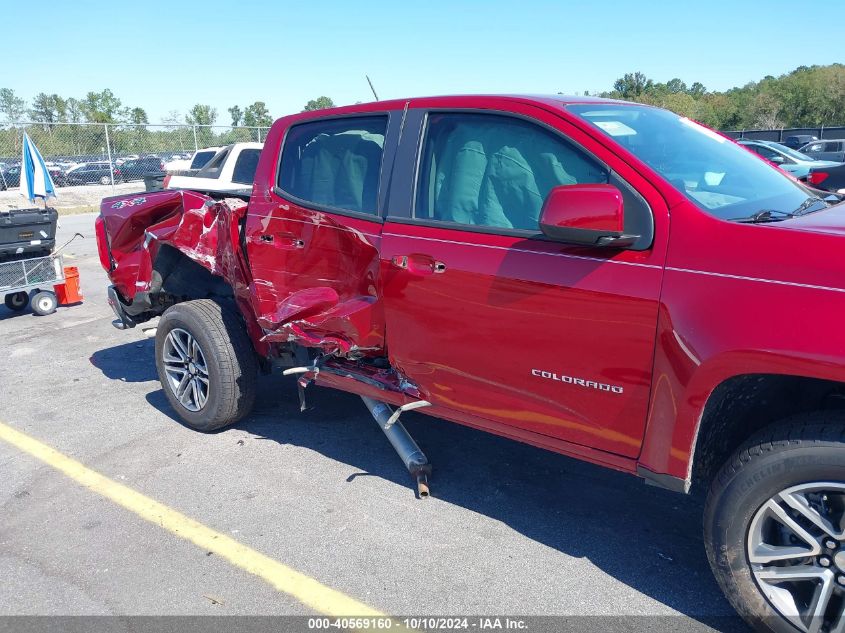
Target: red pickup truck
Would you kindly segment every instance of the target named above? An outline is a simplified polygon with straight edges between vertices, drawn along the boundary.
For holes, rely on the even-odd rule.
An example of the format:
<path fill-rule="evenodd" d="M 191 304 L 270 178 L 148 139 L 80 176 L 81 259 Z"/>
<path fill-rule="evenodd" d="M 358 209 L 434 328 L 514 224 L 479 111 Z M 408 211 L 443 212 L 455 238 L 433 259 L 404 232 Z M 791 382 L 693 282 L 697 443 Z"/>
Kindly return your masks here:
<path fill-rule="evenodd" d="M 716 132 L 659 108 L 593 98 L 461 96 L 388 101 L 292 115 L 275 121 L 260 157 L 250 197 L 221 199 L 180 189 L 104 199 L 96 224 L 100 258 L 113 283 L 108 293 L 120 328 L 158 317 L 155 352 L 159 375 L 170 403 L 188 425 L 206 432 L 234 422 L 251 410 L 258 370 L 297 374 L 304 407 L 305 387 L 313 383 L 360 394 L 426 494 L 429 463 L 397 419 L 410 408 L 629 473 L 677 491 L 708 490 L 703 533 L 711 565 L 729 600 L 747 620 L 763 630 L 843 631 L 845 602 L 845 332 L 838 315 L 845 313 L 845 205 L 822 197 Z"/>

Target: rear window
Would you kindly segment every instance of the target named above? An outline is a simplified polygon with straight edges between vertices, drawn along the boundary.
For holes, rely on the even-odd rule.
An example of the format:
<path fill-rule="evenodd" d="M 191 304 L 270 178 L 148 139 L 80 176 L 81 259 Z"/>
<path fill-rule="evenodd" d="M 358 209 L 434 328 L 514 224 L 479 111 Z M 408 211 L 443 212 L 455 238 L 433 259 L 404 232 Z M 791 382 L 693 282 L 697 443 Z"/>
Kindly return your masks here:
<path fill-rule="evenodd" d="M 288 130 L 282 153 L 277 185 L 286 193 L 313 205 L 357 212 L 376 213 L 381 166 L 387 122 L 387 116 L 368 116 L 315 121 L 296 125 Z"/>
<path fill-rule="evenodd" d="M 191 163 L 190 169 L 199 169 L 205 166 L 209 162 L 216 152 L 213 150 L 209 150 L 205 151 L 200 151 L 196 153 Z"/>
<path fill-rule="evenodd" d="M 206 163 L 204 167 L 195 174 L 195 177 L 202 178 L 216 179 L 220 177 L 222 168 L 231 151 L 231 147 L 228 147 L 221 150 L 210 160 Z"/>
<path fill-rule="evenodd" d="M 242 151 L 238 157 L 234 167 L 232 181 L 238 183 L 252 185 L 261 150 L 257 149 L 246 149 Z"/>

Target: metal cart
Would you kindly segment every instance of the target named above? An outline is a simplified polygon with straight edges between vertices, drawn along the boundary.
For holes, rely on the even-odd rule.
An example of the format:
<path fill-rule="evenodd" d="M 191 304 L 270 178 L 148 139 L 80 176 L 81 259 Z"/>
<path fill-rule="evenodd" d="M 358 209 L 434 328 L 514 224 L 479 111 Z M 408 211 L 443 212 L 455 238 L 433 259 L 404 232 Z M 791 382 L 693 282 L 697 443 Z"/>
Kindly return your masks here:
<path fill-rule="evenodd" d="M 33 313 L 41 316 L 50 314 L 56 310 L 59 301 L 52 287 L 65 283 L 63 259 L 61 255 L 51 255 L 49 256 L 0 262 L 0 294 L 4 295 L 5 306 L 14 311 L 22 311 L 31 301 Z"/>

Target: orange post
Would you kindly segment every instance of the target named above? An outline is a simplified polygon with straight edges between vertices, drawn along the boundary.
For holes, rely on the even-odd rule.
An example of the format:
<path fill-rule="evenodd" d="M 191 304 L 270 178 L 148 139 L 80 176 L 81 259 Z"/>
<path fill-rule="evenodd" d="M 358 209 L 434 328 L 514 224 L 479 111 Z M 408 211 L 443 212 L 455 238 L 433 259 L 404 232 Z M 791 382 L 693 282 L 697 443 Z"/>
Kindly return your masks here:
<path fill-rule="evenodd" d="M 64 267 L 65 283 L 54 286 L 55 291 L 60 305 L 65 305 L 79 303 L 83 301 L 83 297 L 80 291 L 79 272 L 77 267 Z"/>

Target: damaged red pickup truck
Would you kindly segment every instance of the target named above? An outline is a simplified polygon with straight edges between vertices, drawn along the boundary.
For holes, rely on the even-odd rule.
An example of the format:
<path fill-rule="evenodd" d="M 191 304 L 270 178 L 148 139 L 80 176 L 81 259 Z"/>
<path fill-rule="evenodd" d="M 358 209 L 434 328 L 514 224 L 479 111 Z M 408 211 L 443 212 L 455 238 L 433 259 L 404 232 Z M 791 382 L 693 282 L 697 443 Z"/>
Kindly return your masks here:
<path fill-rule="evenodd" d="M 104 199 L 96 225 L 101 260 L 113 283 L 109 299 L 123 328 L 157 317 L 156 360 L 164 392 L 185 422 L 198 430 L 215 430 L 248 414 L 254 398 L 256 373 L 280 368 L 299 377 L 300 395 L 313 383 L 360 394 L 426 494 L 429 463 L 397 419 L 404 410 L 422 408 L 427 413 L 630 473 L 671 489 L 709 488 L 704 529 L 709 560 L 728 598 L 745 618 L 765 630 L 844 630 L 845 587 L 845 334 L 840 315 L 845 314 L 845 206 L 800 184 L 724 137 L 685 118 L 648 106 L 588 98 L 478 96 L 389 101 L 300 114 L 276 120 L 265 142 L 249 199 L 216 199 L 192 191 L 166 191 Z"/>

